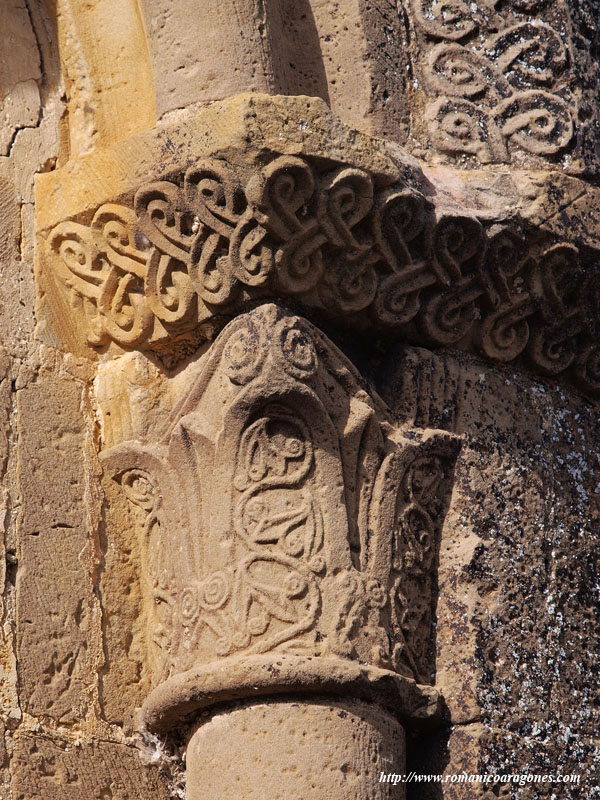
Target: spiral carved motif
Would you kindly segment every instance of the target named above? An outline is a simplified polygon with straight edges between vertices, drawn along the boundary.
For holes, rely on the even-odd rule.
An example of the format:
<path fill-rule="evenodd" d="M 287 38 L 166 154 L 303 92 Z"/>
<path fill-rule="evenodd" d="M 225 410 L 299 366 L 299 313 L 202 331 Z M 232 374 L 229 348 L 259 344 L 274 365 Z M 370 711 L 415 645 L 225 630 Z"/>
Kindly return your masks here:
<path fill-rule="evenodd" d="M 101 205 L 89 226 L 64 221 L 49 234 L 48 243 L 59 279 L 81 302 L 88 320 L 90 344 L 102 347 L 112 340 L 122 346 L 162 352 L 165 336 L 179 342 L 196 331 L 203 320 L 237 312 L 247 300 L 276 295 L 291 296 L 337 319 L 384 332 L 397 330 L 413 341 L 445 346 L 472 346 L 490 358 L 506 362 L 521 356 L 543 373 L 555 376 L 567 372 L 588 391 L 600 391 L 596 379 L 598 308 L 584 304 L 585 293 L 579 288 L 597 272 L 581 266 L 577 249 L 557 243 L 528 252 L 513 225 L 485 225 L 473 215 L 444 213 L 438 216 L 432 203 L 418 191 L 400 185 L 379 189 L 373 177 L 361 169 L 343 166 L 322 173 L 307 158 L 280 156 L 248 179 L 220 161 L 205 161 L 187 171 L 179 182 L 158 181 L 137 191 L 134 210 L 113 204 Z M 470 131 L 480 107 L 469 99 L 481 85 L 474 69 L 462 69 L 460 45 L 452 43 L 452 58 L 445 58 L 443 48 L 434 49 L 431 58 L 463 88 L 464 98 L 437 100 L 429 112 L 449 127 L 445 142 L 454 141 L 457 151 L 464 146 L 488 162 L 502 156 L 508 141 L 524 140 L 527 151 L 536 152 L 557 125 L 565 142 L 569 135 L 569 118 L 561 115 L 561 104 L 548 96 L 547 108 L 554 104 L 554 117 L 541 109 L 535 118 L 521 113 L 514 93 L 496 103 L 496 123 L 484 118 L 472 138 Z M 230 381 L 244 386 L 259 370 L 265 343 L 259 330 L 240 329 L 227 345 Z M 301 331 L 281 329 L 282 369 L 300 378 L 316 369 L 316 353 Z M 543 90 L 520 92 L 522 101 L 535 109 Z M 510 36 L 503 44 L 505 54 L 512 50 Z M 556 47 L 551 58 L 561 63 L 561 52 Z"/>
<path fill-rule="evenodd" d="M 420 35 L 424 82 L 431 99 L 425 113 L 425 120 L 431 142 L 438 151 L 457 157 L 467 156 L 481 163 L 511 162 L 517 153 L 520 162 L 525 158 L 547 159 L 564 153 L 574 137 L 573 109 L 576 105 L 573 95 L 567 53 L 560 33 L 540 16 L 523 20 L 525 14 L 540 14 L 545 3 L 515 0 L 498 13 L 491 15 L 485 6 L 471 3 L 469 7 L 460 0 L 446 3 L 415 0 L 415 18 Z"/>

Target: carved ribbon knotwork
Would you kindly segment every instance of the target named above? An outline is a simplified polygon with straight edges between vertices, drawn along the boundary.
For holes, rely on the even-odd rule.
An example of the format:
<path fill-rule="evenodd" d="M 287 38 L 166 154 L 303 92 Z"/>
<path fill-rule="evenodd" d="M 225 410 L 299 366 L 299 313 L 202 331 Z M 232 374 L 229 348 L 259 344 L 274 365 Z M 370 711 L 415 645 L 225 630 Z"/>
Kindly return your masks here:
<path fill-rule="evenodd" d="M 565 151 L 574 136 L 573 108 L 576 104 L 570 83 L 568 58 L 562 35 L 539 16 L 523 20 L 523 15 L 539 12 L 543 2 L 514 2 L 493 14 L 485 7 L 454 0 L 450 2 L 431 2 L 427 0 L 414 0 L 415 20 L 422 39 L 421 43 L 424 81 L 431 97 L 425 116 L 431 142 L 441 152 L 457 156 L 471 156 L 483 163 L 512 161 L 515 154 L 520 160 L 525 155 L 547 158 Z"/>
<path fill-rule="evenodd" d="M 348 316 L 354 325 L 386 331 L 399 329 L 413 340 L 419 330 L 429 343 L 447 346 L 473 344 L 483 355 L 506 363 L 522 355 L 534 366 L 553 376 L 567 370 L 589 391 L 599 390 L 593 379 L 598 309 L 585 305 L 583 292 L 574 287 L 565 292 L 564 268 L 558 268 L 558 252 L 568 261 L 569 280 L 580 287 L 585 278 L 575 247 L 557 244 L 527 252 L 514 226 L 483 223 L 472 215 L 436 213 L 431 202 L 417 190 L 398 186 L 379 188 L 370 173 L 346 165 L 322 172 L 305 157 L 277 157 L 246 179 L 236 169 L 217 158 L 194 165 L 178 180 L 154 182 L 137 190 L 133 209 L 109 203 L 99 208 L 89 226 L 73 222 L 60 223 L 47 238 L 58 276 L 82 305 L 88 321 L 90 343 L 101 347 L 112 340 L 124 347 L 138 347 L 164 354 L 172 338 L 184 354 L 197 347 L 201 326 L 219 314 L 237 313 L 247 300 L 273 295 L 291 296 L 340 320 Z M 485 89 L 475 71 L 464 70 L 454 59 L 454 80 L 476 92 Z M 516 124 L 514 136 L 526 135 L 532 148 L 536 139 Z M 449 66 L 434 47 L 431 63 Z M 460 132 L 462 116 L 456 111 L 452 130 Z M 578 358 L 559 357 L 565 347 Z M 494 141 L 487 136 L 480 146 L 490 148 Z"/>

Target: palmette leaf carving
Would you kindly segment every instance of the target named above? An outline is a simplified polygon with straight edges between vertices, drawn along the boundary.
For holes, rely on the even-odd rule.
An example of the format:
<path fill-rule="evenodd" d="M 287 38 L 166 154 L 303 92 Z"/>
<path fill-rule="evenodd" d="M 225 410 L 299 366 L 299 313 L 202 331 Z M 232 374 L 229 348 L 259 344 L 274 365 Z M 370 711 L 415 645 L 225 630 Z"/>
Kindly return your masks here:
<path fill-rule="evenodd" d="M 399 430 L 379 399 L 368 394 L 354 368 L 317 328 L 271 304 L 237 318 L 219 335 L 157 443 L 125 443 L 105 452 L 103 459 L 138 512 L 144 588 L 149 601 L 148 640 L 156 682 L 179 672 L 226 657 L 272 652 L 350 659 L 392 670 L 426 683 L 432 681 L 431 626 L 438 542 L 451 486 L 458 439 L 442 431 Z"/>
<path fill-rule="evenodd" d="M 390 335 L 393 331 L 416 344 L 469 347 L 496 361 L 509 362 L 519 357 L 544 374 L 567 374 L 588 391 L 597 393 L 598 306 L 589 305 L 583 286 L 596 281 L 597 265 L 582 268 L 577 248 L 557 242 L 526 244 L 515 224 L 485 222 L 470 214 L 436 210 L 429 198 L 412 188 L 399 185 L 381 187 L 369 172 L 346 164 L 323 168 L 304 156 L 280 156 L 250 173 L 216 158 L 199 162 L 180 176 L 140 187 L 132 208 L 114 203 L 100 206 L 89 225 L 63 221 L 48 235 L 48 250 L 58 278 L 85 313 L 90 344 L 101 348 L 111 342 L 157 354 L 169 366 L 195 351 L 200 341 L 213 335 L 217 319 L 239 313 L 250 301 L 287 296 L 341 323 Z M 463 65 L 460 44 L 434 46 L 430 54 L 431 66 L 445 82 L 457 81 L 462 94 L 458 101 L 441 98 L 430 107 L 430 114 L 450 114 L 450 132 L 464 143 L 467 128 L 475 123 L 478 131 L 468 147 L 485 159 L 506 148 L 506 138 L 486 129 L 487 121 L 468 111 L 478 96 L 489 91 L 479 64 L 470 55 Z M 520 56 L 522 46 L 511 29 L 497 40 L 496 58 L 526 71 L 531 68 L 544 84 L 545 70 L 559 69 L 565 54 L 557 42 L 541 54 L 533 44 Z M 494 106 L 511 138 L 523 137 L 531 150 L 546 128 L 542 120 L 532 133 L 524 116 L 513 115 L 514 91 L 500 81 Z M 554 277 L 557 251 L 564 253 L 572 286 L 557 303 Z M 537 90 L 520 91 L 524 103 L 534 102 Z M 573 352 L 576 358 L 557 357 L 556 348 Z"/>

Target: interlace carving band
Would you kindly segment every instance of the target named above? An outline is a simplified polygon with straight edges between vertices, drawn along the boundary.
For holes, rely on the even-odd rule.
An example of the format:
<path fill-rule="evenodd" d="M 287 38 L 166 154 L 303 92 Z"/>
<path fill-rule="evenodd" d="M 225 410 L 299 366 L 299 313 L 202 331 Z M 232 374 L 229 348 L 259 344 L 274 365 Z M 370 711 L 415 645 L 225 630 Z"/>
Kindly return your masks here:
<path fill-rule="evenodd" d="M 576 246 L 560 242 L 533 248 L 513 224 L 485 223 L 469 214 L 439 212 L 421 192 L 399 185 L 379 189 L 368 172 L 345 164 L 324 170 L 305 157 L 279 156 L 244 180 L 222 159 L 205 160 L 188 169 L 179 179 L 160 180 L 139 188 L 133 206 L 103 204 L 88 225 L 66 220 L 51 230 L 47 242 L 57 275 L 87 314 L 90 344 L 101 346 L 112 340 L 122 347 L 155 351 L 171 364 L 212 334 L 215 317 L 236 314 L 247 302 L 262 298 L 291 297 L 341 323 L 348 317 L 354 327 L 388 333 L 430 346 L 471 347 L 488 358 L 507 363 L 522 356 L 528 365 L 550 377 L 567 373 L 585 392 L 600 392 L 600 271 L 582 267 Z"/>

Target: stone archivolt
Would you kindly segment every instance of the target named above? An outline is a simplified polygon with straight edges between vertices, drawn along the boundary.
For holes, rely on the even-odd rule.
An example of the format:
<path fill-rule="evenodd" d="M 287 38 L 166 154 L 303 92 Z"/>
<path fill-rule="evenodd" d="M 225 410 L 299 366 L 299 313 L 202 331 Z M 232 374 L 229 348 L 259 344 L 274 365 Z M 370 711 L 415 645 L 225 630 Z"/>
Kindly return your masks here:
<path fill-rule="evenodd" d="M 54 227 L 47 239 L 47 252 L 58 276 L 87 314 L 90 344 L 101 346 L 112 340 L 122 347 L 154 351 L 171 363 L 195 349 L 202 338 L 211 338 L 216 317 L 235 314 L 251 300 L 287 296 L 325 313 L 339 322 L 401 336 L 412 342 L 443 346 L 469 347 L 494 360 L 508 363 L 521 356 L 534 368 L 551 377 L 567 373 L 586 392 L 600 391 L 598 269 L 581 266 L 577 248 L 569 243 L 529 243 L 515 224 L 485 221 L 469 214 L 437 208 L 423 193 L 399 183 L 382 188 L 368 171 L 346 164 L 324 167 L 321 160 L 297 156 L 277 156 L 260 169 L 240 170 L 219 159 L 202 160 L 180 176 L 144 185 L 137 191 L 133 205 L 103 204 L 88 225 L 68 220 Z M 433 48 L 432 64 L 442 64 L 448 52 Z"/>
<path fill-rule="evenodd" d="M 146 718 L 156 727 L 177 708 L 194 709 L 206 702 L 200 690 L 209 681 L 212 702 L 238 685 L 240 670 L 265 692 L 322 689 L 323 681 L 338 682 L 341 692 L 352 682 L 359 697 L 372 685 L 389 684 L 392 706 L 412 686 L 412 706 L 436 709 L 431 690 L 418 690 L 413 682 L 432 683 L 433 666 L 431 616 L 438 545 L 459 440 L 446 432 L 397 427 L 379 399 L 369 396 L 352 366 L 318 329 L 272 304 L 238 317 L 223 330 L 156 444 L 124 443 L 103 452 L 104 463 L 138 511 L 143 577 L 148 603 L 148 650 L 156 687 L 146 704 Z M 411 703 L 405 700 L 399 714 L 411 714 Z M 286 684 L 285 670 L 296 676 Z"/>

